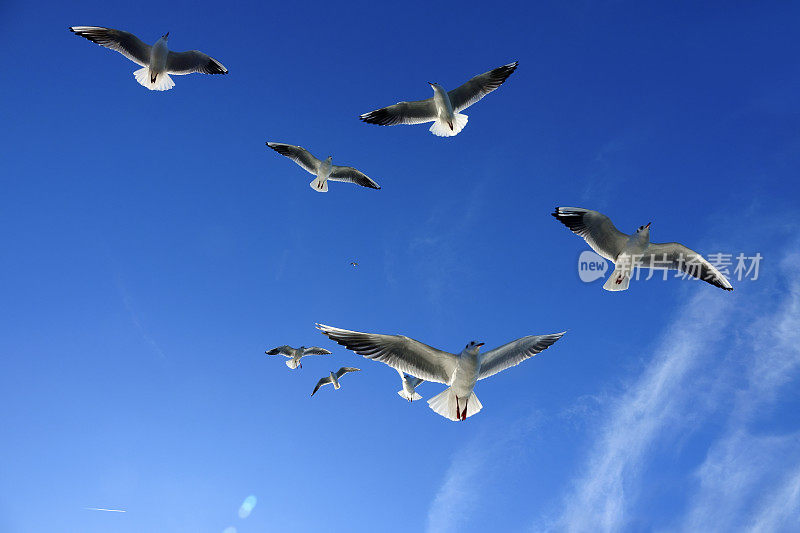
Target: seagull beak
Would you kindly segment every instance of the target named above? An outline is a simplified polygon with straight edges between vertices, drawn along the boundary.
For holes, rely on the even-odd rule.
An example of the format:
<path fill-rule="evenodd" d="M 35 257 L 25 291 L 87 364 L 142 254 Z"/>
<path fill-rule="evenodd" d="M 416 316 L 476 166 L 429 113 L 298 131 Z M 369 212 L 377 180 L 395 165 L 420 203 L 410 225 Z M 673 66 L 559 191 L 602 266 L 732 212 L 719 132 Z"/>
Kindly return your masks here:
<path fill-rule="evenodd" d="M 644 227 L 649 228 L 650 228 L 651 222 L 647 222 L 649 223 Z"/>
<path fill-rule="evenodd" d="M 477 342 L 476 347 L 481 347 L 486 343 L 481 342 L 479 343 L 478 344 Z"/>

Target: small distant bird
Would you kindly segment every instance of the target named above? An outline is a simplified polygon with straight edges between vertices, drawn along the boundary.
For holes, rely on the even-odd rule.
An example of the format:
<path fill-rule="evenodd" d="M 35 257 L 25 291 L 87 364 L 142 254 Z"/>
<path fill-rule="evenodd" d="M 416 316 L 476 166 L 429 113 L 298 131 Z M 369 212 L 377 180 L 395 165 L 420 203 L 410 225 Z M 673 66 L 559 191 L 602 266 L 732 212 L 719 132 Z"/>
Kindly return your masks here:
<path fill-rule="evenodd" d="M 359 265 L 359 263 L 355 262 L 350 262 L 350 265 L 354 267 L 358 267 Z"/>
<path fill-rule="evenodd" d="M 328 384 L 333 384 L 334 389 L 338 390 L 341 386 L 338 380 L 345 374 L 351 372 L 355 372 L 360 371 L 360 369 L 351 367 L 342 367 L 335 373 L 330 371 L 330 375 L 319 380 L 314 389 L 311 395 L 312 397 L 318 391 L 321 386 Z"/>
<path fill-rule="evenodd" d="M 409 102 L 403 101 L 396 104 L 360 115 L 362 121 L 378 125 L 414 124 L 434 122 L 429 131 L 437 136 L 448 137 L 457 135 L 467 124 L 468 116 L 459 112 L 474 104 L 503 84 L 519 65 L 516 61 L 474 77 L 459 87 L 448 92 L 438 83 L 428 82 L 434 92 L 434 96 L 430 99 Z"/>
<path fill-rule="evenodd" d="M 403 372 L 397 369 L 397 371 L 400 376 L 402 384 L 402 389 L 397 394 L 410 402 L 421 399 L 423 397 L 415 391 L 417 386 L 424 382 L 424 380 L 413 376 L 408 376 Z"/>
<path fill-rule="evenodd" d="M 165 34 L 153 45 L 147 45 L 131 33 L 110 28 L 89 26 L 76 26 L 68 28 L 74 33 L 102 46 L 115 50 L 143 68 L 135 71 L 134 75 L 138 83 L 151 90 L 163 91 L 171 89 L 175 84 L 168 74 L 183 75 L 193 73 L 218 74 L 227 74 L 228 70 L 217 60 L 197 50 L 182 52 L 169 51 L 167 43 L 169 32 Z"/>
<path fill-rule="evenodd" d="M 472 341 L 458 355 L 440 350 L 405 336 L 364 333 L 318 324 L 317 328 L 326 336 L 365 358 L 379 361 L 399 371 L 408 373 L 427 381 L 447 384 L 447 389 L 428 401 L 430 408 L 438 414 L 452 420 L 464 420 L 480 411 L 483 407 L 474 392 L 476 382 L 516 365 L 546 349 L 562 337 L 565 332 L 545 335 L 526 336 L 489 351 L 479 357 L 479 349 L 485 343 Z"/>
<path fill-rule="evenodd" d="M 611 291 L 622 291 L 628 289 L 633 269 L 637 267 L 646 268 L 678 270 L 728 291 L 734 290 L 732 285 L 716 268 L 698 253 L 679 243 L 650 243 L 650 223 L 639 227 L 631 236 L 618 230 L 607 216 L 593 210 L 571 207 L 556 207 L 552 215 L 575 233 L 583 238 L 595 252 L 614 263 L 616 267 L 602 288 Z"/>
<path fill-rule="evenodd" d="M 328 192 L 327 181 L 347 182 L 375 189 L 381 188 L 375 181 L 353 167 L 332 165 L 332 155 L 323 161 L 318 159 L 305 149 L 299 146 L 272 142 L 266 142 L 268 146 L 280 154 L 292 159 L 301 167 L 317 177 L 308 185 L 317 192 Z"/>
<path fill-rule="evenodd" d="M 327 355 L 333 353 L 325 349 L 318 347 L 311 347 L 307 348 L 303 346 L 296 349 L 288 345 L 284 345 L 264 352 L 268 355 L 282 355 L 290 359 L 284 362 L 291 369 L 302 368 L 301 359 L 308 355 Z"/>

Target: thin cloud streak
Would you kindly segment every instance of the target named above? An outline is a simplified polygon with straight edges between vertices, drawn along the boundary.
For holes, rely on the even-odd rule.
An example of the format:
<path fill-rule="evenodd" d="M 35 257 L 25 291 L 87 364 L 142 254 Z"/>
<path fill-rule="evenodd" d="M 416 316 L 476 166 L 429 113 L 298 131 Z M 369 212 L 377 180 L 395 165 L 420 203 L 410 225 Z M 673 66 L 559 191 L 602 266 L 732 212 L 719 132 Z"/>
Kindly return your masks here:
<path fill-rule="evenodd" d="M 124 513 L 128 512 L 126 510 L 116 509 L 101 508 L 91 507 L 84 507 L 84 509 L 89 510 L 97 511 L 110 512 Z"/>

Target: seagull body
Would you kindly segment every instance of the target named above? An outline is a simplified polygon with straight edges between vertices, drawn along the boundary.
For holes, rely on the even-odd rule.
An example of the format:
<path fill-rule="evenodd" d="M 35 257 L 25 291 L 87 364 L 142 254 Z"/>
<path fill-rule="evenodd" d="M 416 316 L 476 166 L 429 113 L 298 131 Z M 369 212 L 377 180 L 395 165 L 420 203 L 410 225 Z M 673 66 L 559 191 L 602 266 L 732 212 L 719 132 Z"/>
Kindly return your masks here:
<path fill-rule="evenodd" d="M 133 72 L 138 83 L 151 90 L 163 91 L 170 89 L 175 85 L 169 74 L 182 75 L 196 72 L 208 74 L 227 74 L 228 70 L 217 60 L 199 51 L 173 52 L 168 49 L 167 41 L 169 32 L 164 35 L 153 45 L 147 45 L 134 35 L 128 32 L 109 28 L 89 26 L 75 26 L 68 28 L 75 34 L 120 53 L 143 68 Z"/>
<path fill-rule="evenodd" d="M 715 267 L 696 252 L 679 243 L 650 243 L 650 223 L 640 227 L 630 236 L 618 230 L 607 216 L 596 211 L 572 207 L 557 207 L 552 215 L 575 233 L 583 237 L 593 250 L 603 257 L 615 263 L 615 269 L 602 288 L 611 291 L 620 291 L 628 289 L 633 268 L 646 268 L 679 270 L 725 290 L 733 290 L 732 285 Z"/>
<path fill-rule="evenodd" d="M 410 374 L 418 378 L 447 385 L 447 389 L 428 401 L 430 408 L 438 414 L 452 420 L 464 420 L 480 411 L 483 407 L 474 392 L 476 382 L 516 365 L 547 348 L 559 339 L 565 333 L 527 336 L 511 342 L 480 355 L 479 350 L 483 343 L 471 342 L 457 355 L 437 349 L 405 336 L 364 333 L 317 324 L 317 328 L 334 341 L 367 358 L 379 361 L 399 371 Z"/>
<path fill-rule="evenodd" d="M 318 347 L 311 347 L 307 348 L 303 346 L 295 349 L 288 345 L 284 345 L 264 352 L 268 355 L 283 355 L 289 359 L 284 363 L 291 369 L 302 368 L 301 359 L 308 355 L 327 355 L 332 353 L 325 349 Z"/>
<path fill-rule="evenodd" d="M 407 102 L 405 101 L 361 115 L 361 120 L 368 123 L 380 125 L 413 124 L 434 122 L 429 131 L 437 136 L 448 137 L 457 135 L 467 124 L 468 116 L 459 112 L 472 105 L 500 86 L 517 68 L 518 62 L 513 62 L 476 76 L 459 87 L 449 92 L 437 83 L 428 82 L 434 92 L 433 97 L 425 100 Z"/>
<path fill-rule="evenodd" d="M 424 380 L 413 376 L 409 376 L 399 370 L 397 371 L 400 376 L 402 384 L 402 389 L 397 394 L 410 402 L 421 399 L 423 397 L 415 391 L 416 387 L 421 384 Z"/>
<path fill-rule="evenodd" d="M 323 161 L 318 159 L 305 149 L 299 146 L 272 142 L 266 142 L 267 146 L 279 153 L 291 159 L 308 172 L 317 177 L 308 185 L 317 192 L 328 192 L 328 186 L 327 181 L 334 181 L 354 183 L 369 188 L 378 189 L 382 188 L 375 181 L 353 167 L 332 165 L 332 155 Z"/>
<path fill-rule="evenodd" d="M 338 380 L 345 374 L 351 372 L 355 372 L 360 371 L 360 369 L 351 367 L 342 367 L 335 373 L 331 371 L 329 376 L 321 379 L 319 381 L 316 385 L 311 395 L 312 396 L 323 386 L 327 384 L 333 384 L 334 389 L 338 390 L 341 386 Z"/>

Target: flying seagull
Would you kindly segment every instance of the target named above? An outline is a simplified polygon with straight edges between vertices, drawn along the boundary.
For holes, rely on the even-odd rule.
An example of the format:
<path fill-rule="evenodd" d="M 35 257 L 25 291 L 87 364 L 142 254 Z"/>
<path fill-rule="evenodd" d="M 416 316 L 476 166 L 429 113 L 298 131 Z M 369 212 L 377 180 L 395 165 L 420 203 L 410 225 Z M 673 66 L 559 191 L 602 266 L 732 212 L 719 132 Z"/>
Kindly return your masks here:
<path fill-rule="evenodd" d="M 284 363 L 291 369 L 302 368 L 301 359 L 308 355 L 327 355 L 332 353 L 324 348 L 316 347 L 311 347 L 307 348 L 302 346 L 296 349 L 288 345 L 284 345 L 264 352 L 268 355 L 283 355 L 289 359 Z"/>
<path fill-rule="evenodd" d="M 192 73 L 219 74 L 227 74 L 228 70 L 217 60 L 197 50 L 182 52 L 169 51 L 167 43 L 169 32 L 165 34 L 152 46 L 145 43 L 131 33 L 104 27 L 84 26 L 73 26 L 68 29 L 74 33 L 102 46 L 115 50 L 143 68 L 135 71 L 134 75 L 138 83 L 151 90 L 163 91 L 171 89 L 175 84 L 168 74 L 183 75 Z"/>
<path fill-rule="evenodd" d="M 351 367 L 342 367 L 335 373 L 331 371 L 329 376 L 321 379 L 319 381 L 316 385 L 311 395 L 312 397 L 318 391 L 321 386 L 328 384 L 333 384 L 334 389 L 338 390 L 341 386 L 338 380 L 345 374 L 351 372 L 355 372 L 360 371 L 360 369 Z"/>
<path fill-rule="evenodd" d="M 489 351 L 479 356 L 479 349 L 485 343 L 472 341 L 457 355 L 437 349 L 405 336 L 364 333 L 318 324 L 317 328 L 333 340 L 360 355 L 386 364 L 397 370 L 425 380 L 445 384 L 449 388 L 428 401 L 430 408 L 438 414 L 452 420 L 464 420 L 480 411 L 483 407 L 473 390 L 477 382 L 520 363 L 547 348 L 563 336 L 564 332 L 554 334 L 526 336 Z"/>
<path fill-rule="evenodd" d="M 421 384 L 424 380 L 413 376 L 409 376 L 399 370 L 397 371 L 400 376 L 402 384 L 402 388 L 398 392 L 399 395 L 410 402 L 421 399 L 423 397 L 415 391 L 416 387 Z"/>
<path fill-rule="evenodd" d="M 439 83 L 428 82 L 434 92 L 434 96 L 430 99 L 409 102 L 403 101 L 396 104 L 360 115 L 362 121 L 383 126 L 401 124 L 413 124 L 433 122 L 430 131 L 437 136 L 448 137 L 457 135 L 467 124 L 468 116 L 459 112 L 474 104 L 499 87 L 517 68 L 518 62 L 515 61 L 474 77 L 456 89 L 447 92 Z"/>
<path fill-rule="evenodd" d="M 308 185 L 317 192 L 328 192 L 327 180 L 353 183 L 369 188 L 378 189 L 382 188 L 375 181 L 353 167 L 332 165 L 332 155 L 322 162 L 305 149 L 299 146 L 281 143 L 267 142 L 268 146 L 280 154 L 291 159 L 308 172 L 317 177 Z"/>
<path fill-rule="evenodd" d="M 725 290 L 733 290 L 732 285 L 715 267 L 696 252 L 679 243 L 650 243 L 650 223 L 639 227 L 634 234 L 628 235 L 618 230 L 607 216 L 593 210 L 571 207 L 556 207 L 553 216 L 586 241 L 593 250 L 603 257 L 615 263 L 615 269 L 602 288 L 611 291 L 620 291 L 628 289 L 633 268 L 639 267 L 644 268 L 679 270 Z"/>
<path fill-rule="evenodd" d="M 359 266 L 358 262 L 350 262 L 350 265 L 354 267 L 358 267 Z"/>

